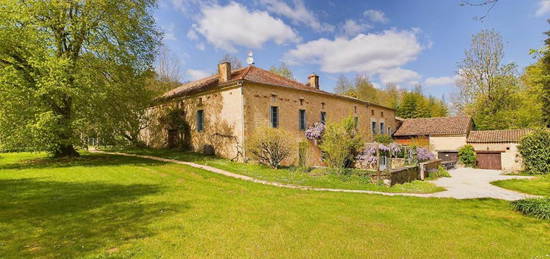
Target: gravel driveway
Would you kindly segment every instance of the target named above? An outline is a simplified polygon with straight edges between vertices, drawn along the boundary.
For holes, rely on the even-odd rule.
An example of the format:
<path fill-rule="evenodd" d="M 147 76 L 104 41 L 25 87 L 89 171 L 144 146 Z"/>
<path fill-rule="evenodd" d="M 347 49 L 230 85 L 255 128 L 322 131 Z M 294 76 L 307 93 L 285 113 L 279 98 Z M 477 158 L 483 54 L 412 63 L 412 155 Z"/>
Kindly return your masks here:
<path fill-rule="evenodd" d="M 497 180 L 520 179 L 532 178 L 529 176 L 520 176 L 502 175 L 502 172 L 498 170 L 491 170 L 467 168 L 459 168 L 457 169 L 448 170 L 452 177 L 443 177 L 431 182 L 448 190 L 433 194 L 433 197 L 448 197 L 461 199 L 474 198 L 493 198 L 507 200 L 516 200 L 534 196 L 513 191 L 501 188 L 489 183 Z"/>

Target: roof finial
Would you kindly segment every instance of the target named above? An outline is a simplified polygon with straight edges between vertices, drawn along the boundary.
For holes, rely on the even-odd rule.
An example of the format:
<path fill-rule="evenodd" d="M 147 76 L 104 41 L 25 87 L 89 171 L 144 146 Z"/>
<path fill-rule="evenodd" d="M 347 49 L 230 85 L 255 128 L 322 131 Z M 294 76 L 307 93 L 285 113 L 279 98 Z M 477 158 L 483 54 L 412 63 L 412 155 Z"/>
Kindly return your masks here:
<path fill-rule="evenodd" d="M 248 52 L 248 56 L 246 60 L 248 65 L 252 65 L 256 64 L 254 62 L 253 53 L 251 50 Z"/>

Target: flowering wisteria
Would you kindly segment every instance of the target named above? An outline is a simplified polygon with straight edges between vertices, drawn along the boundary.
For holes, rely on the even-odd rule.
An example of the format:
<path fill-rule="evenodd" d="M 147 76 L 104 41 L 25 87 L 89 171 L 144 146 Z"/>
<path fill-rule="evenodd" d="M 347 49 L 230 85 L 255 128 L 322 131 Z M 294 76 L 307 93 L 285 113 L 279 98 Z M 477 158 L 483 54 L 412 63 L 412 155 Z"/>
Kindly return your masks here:
<path fill-rule="evenodd" d="M 377 149 L 380 153 L 380 157 L 386 157 L 393 158 L 397 157 L 404 147 L 396 143 L 392 143 L 388 145 L 381 144 L 376 142 L 366 146 L 364 150 L 360 152 L 356 158 L 358 162 L 370 168 L 374 168 L 378 162 Z M 409 149 L 409 154 L 411 158 L 420 162 L 435 159 L 435 156 L 427 149 L 419 147 L 413 149 Z"/>
<path fill-rule="evenodd" d="M 435 159 L 435 156 L 427 149 L 419 147 L 417 147 L 416 150 L 416 154 L 418 161 L 425 161 Z"/>
<path fill-rule="evenodd" d="M 321 122 L 315 122 L 312 127 L 308 128 L 305 132 L 305 135 L 308 140 L 319 140 L 322 138 L 325 128 L 325 124 Z"/>

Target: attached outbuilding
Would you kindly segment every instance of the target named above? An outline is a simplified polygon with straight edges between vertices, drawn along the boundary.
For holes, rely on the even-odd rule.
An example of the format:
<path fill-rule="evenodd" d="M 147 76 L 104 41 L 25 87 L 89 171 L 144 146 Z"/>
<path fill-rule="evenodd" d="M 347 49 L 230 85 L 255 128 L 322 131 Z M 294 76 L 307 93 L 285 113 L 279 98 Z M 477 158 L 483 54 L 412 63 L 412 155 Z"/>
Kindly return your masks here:
<path fill-rule="evenodd" d="M 427 146 L 440 159 L 447 161 L 456 161 L 458 157 L 458 149 L 466 144 L 466 140 L 473 127 L 473 123 L 470 117 L 464 116 L 457 116 L 455 117 L 443 117 L 425 118 L 405 119 L 399 128 L 393 135 L 394 140 L 400 144 L 408 145 Z"/>
<path fill-rule="evenodd" d="M 517 147 L 522 137 L 528 134 L 531 130 L 527 129 L 511 129 L 509 130 L 497 130 L 471 131 L 467 139 L 467 143 L 473 146 L 477 156 L 477 167 L 483 169 L 493 169 L 507 171 L 518 171 L 522 170 L 522 159 Z"/>

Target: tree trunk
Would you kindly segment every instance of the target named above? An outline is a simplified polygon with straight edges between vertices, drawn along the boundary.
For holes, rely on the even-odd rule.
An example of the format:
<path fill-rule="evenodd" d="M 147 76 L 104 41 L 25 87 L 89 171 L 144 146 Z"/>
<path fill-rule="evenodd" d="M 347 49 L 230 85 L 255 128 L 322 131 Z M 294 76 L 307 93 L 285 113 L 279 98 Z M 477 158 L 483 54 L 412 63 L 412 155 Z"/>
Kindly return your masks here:
<path fill-rule="evenodd" d="M 57 149 L 54 153 L 54 157 L 56 158 L 67 157 L 78 157 L 79 155 L 79 153 L 77 152 L 72 144 L 67 145 L 63 144 L 59 144 L 58 148 Z"/>

